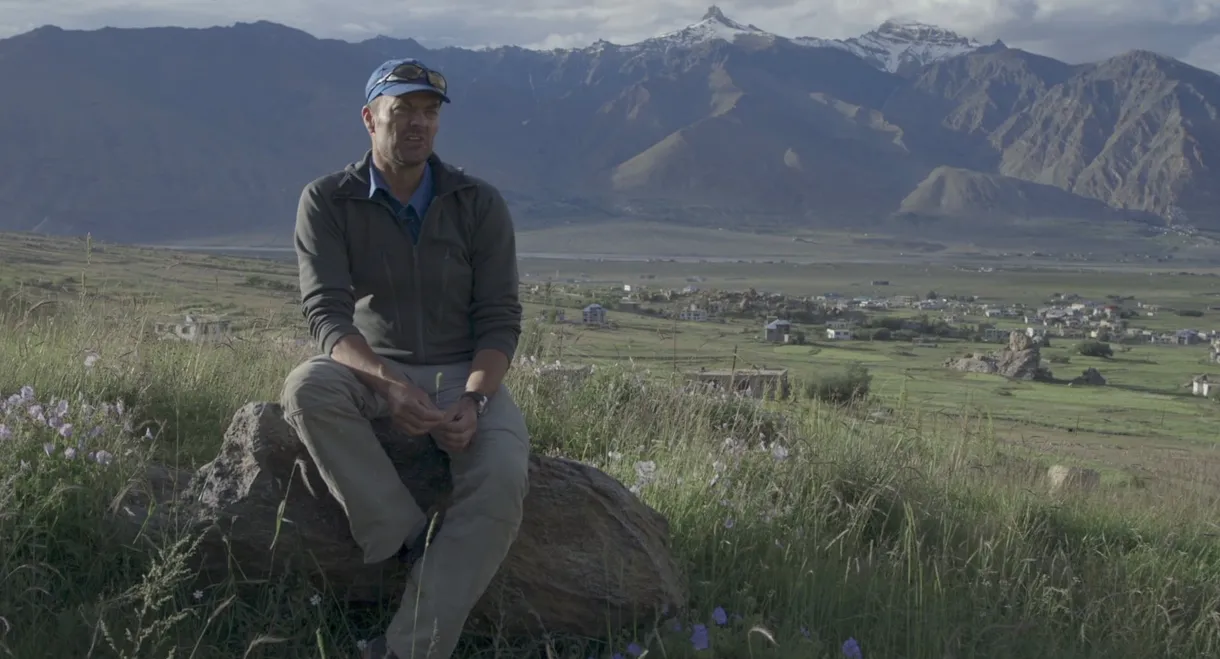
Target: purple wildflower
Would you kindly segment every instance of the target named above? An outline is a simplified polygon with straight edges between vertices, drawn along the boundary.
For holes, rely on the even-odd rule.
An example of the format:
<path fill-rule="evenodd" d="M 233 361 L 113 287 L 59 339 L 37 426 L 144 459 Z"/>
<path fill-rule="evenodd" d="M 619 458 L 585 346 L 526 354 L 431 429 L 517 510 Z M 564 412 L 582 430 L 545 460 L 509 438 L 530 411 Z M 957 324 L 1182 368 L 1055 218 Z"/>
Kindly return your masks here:
<path fill-rule="evenodd" d="M 70 460 L 75 458 L 77 452 L 74 447 L 69 447 L 64 450 L 64 457 Z"/>
<path fill-rule="evenodd" d="M 807 627 L 801 626 L 799 630 L 802 635 L 807 639 L 811 639 L 811 634 Z"/>
<path fill-rule="evenodd" d="M 104 428 L 101 426 L 96 426 L 90 430 L 88 434 L 90 438 L 96 438 L 104 432 Z"/>
<path fill-rule="evenodd" d="M 854 637 L 851 637 L 843 643 L 842 650 L 843 654 L 846 659 L 863 659 L 862 651 L 858 642 Z"/>
<path fill-rule="evenodd" d="M 710 646 L 709 634 L 706 626 L 699 624 L 695 624 L 690 640 L 695 650 L 707 650 Z"/>
<path fill-rule="evenodd" d="M 644 651 L 642 647 L 636 642 L 631 642 L 627 648 L 627 652 L 634 657 L 638 657 L 642 655 Z"/>
<path fill-rule="evenodd" d="M 20 391 L 21 398 L 26 401 L 30 401 L 34 400 L 35 395 L 35 391 L 33 387 L 26 385 L 21 388 Z"/>
<path fill-rule="evenodd" d="M 725 625 L 727 622 L 727 616 L 725 610 L 721 607 L 717 606 L 712 613 L 712 620 L 718 625 Z"/>
<path fill-rule="evenodd" d="M 4 424 L 0 424 L 0 440 L 7 440 L 12 438 L 13 434 L 11 430 Z"/>
<path fill-rule="evenodd" d="M 67 399 L 61 399 L 58 403 L 56 407 L 56 416 L 61 417 L 66 416 L 69 411 L 69 405 Z"/>
<path fill-rule="evenodd" d="M 58 431 L 61 436 L 65 438 L 70 438 L 73 433 L 73 425 L 69 423 L 63 423 L 59 427 Z"/>
<path fill-rule="evenodd" d="M 99 450 L 92 454 L 91 453 L 91 458 L 99 464 L 106 465 L 113 461 L 113 454 L 105 450 Z"/>
<path fill-rule="evenodd" d="M 51 443 L 44 443 L 43 445 L 44 453 L 48 456 L 53 455 L 55 450 L 55 445 Z"/>

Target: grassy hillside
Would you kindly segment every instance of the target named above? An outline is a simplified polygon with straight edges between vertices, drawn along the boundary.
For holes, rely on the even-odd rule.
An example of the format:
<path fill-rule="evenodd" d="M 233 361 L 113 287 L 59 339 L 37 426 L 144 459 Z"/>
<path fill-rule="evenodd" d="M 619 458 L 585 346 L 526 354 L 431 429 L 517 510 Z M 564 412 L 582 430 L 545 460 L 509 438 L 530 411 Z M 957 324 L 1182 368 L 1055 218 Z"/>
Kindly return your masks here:
<path fill-rule="evenodd" d="M 782 406 L 792 425 L 760 438 L 760 411 L 746 404 L 731 412 L 715 399 L 693 399 L 663 385 L 623 392 L 629 370 L 608 368 L 582 387 L 564 393 L 542 388 L 527 366 L 512 375 L 538 450 L 594 463 L 626 483 L 635 482 L 637 461 L 654 460 L 660 477 L 640 495 L 671 520 L 676 547 L 694 584 L 689 611 L 652 629 L 617 630 L 606 645 L 571 639 L 513 640 L 505 646 L 471 638 L 461 656 L 536 657 L 543 642 L 561 656 L 609 656 L 633 642 L 669 657 L 832 657 L 853 637 L 870 657 L 1206 656 L 1220 645 L 1220 626 L 1210 613 L 1220 600 L 1220 549 L 1210 531 L 1217 519 L 1215 504 L 1183 487 L 1169 496 L 1112 484 L 1095 493 L 1056 499 L 1037 486 L 1037 461 L 996 444 L 986 417 L 968 415 L 949 422 L 917 407 L 902 408 L 884 425 L 806 401 Z M 391 613 L 356 612 L 292 579 L 250 590 L 235 583 L 199 584 L 188 571 L 189 537 L 173 551 L 153 545 L 128 546 L 116 537 L 109 503 L 154 460 L 190 466 L 212 457 L 232 412 L 245 401 L 275 399 L 283 376 L 306 352 L 268 341 L 213 347 L 133 341 L 134 311 L 85 303 L 0 339 L 0 393 L 32 398 L 8 403 L 8 436 L 0 446 L 0 542 L 10 548 L 0 560 L 0 646 L 14 656 L 168 656 L 220 657 L 349 656 Z M 35 400 L 49 410 L 64 404 L 83 444 L 21 418 Z M 125 402 L 123 412 L 86 422 L 83 404 Z M 689 641 L 693 623 L 711 628 L 711 651 L 696 652 Z M 549 361 L 555 354 L 536 330 L 523 349 Z"/>
<path fill-rule="evenodd" d="M 539 657 L 610 657 L 635 643 L 657 657 L 839 657 L 852 639 L 868 658 L 1213 656 L 1220 647 L 1220 547 L 1213 530 L 1220 521 L 1212 412 L 1203 402 L 1173 394 L 1178 370 L 1189 367 L 1189 351 L 1127 353 L 1103 369 L 1115 386 L 1087 391 L 944 373 L 934 367 L 947 347 L 907 356 L 880 342 L 779 348 L 749 345 L 754 328 L 701 325 L 671 336 L 663 324 L 620 323 L 619 330 L 574 332 L 532 322 L 521 351 L 542 361 L 593 361 L 603 366 L 584 386 L 557 391 L 523 363 L 510 376 L 538 451 L 590 462 L 627 484 L 637 481 L 637 462 L 654 461 L 658 476 L 639 496 L 670 519 L 675 549 L 690 573 L 690 609 L 654 626 L 612 631 L 608 639 L 466 639 L 460 657 Z M 87 657 L 344 657 L 381 628 L 392 611 L 354 610 L 295 576 L 271 584 L 199 583 L 189 571 L 190 537 L 128 544 L 116 532 L 116 496 L 139 483 L 150 462 L 192 467 L 213 457 L 232 414 L 246 401 L 275 399 L 286 372 L 312 351 L 260 328 L 295 328 L 290 269 L 280 264 L 191 255 L 166 268 L 165 254 L 108 248 L 101 252 L 44 245 L 25 254 L 45 262 L 0 271 L 12 295 L 0 322 L 0 547 L 0 655 Z M 766 406 L 684 395 L 668 379 L 674 364 L 723 363 L 735 345 L 743 362 L 783 362 L 804 379 L 860 362 L 872 369 L 874 403 L 840 410 L 805 398 Z M 141 331 L 156 318 L 187 307 L 228 308 L 244 325 L 237 339 L 214 346 L 148 340 Z M 1051 461 L 1102 466 L 1105 476 L 1099 490 L 1051 495 L 1040 476 Z M 69 435 L 30 421 L 34 403 L 74 424 Z M 690 642 L 696 623 L 710 629 L 710 650 L 696 650 Z M 763 416 L 778 411 L 787 420 L 777 428 Z M 640 375 L 653 384 L 630 386 Z"/>

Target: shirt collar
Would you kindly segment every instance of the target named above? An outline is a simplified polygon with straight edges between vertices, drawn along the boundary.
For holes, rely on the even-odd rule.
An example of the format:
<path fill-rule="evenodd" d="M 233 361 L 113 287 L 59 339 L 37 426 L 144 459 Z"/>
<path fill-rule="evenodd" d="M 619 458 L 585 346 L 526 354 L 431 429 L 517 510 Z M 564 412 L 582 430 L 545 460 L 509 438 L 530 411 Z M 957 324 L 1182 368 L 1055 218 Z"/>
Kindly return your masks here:
<path fill-rule="evenodd" d="M 433 195 L 433 177 L 432 166 L 430 162 L 425 164 L 424 170 L 420 182 L 412 196 L 406 204 L 422 215 L 421 210 L 427 206 Z M 374 198 L 379 190 L 383 192 L 392 199 L 396 199 L 378 168 L 370 158 L 369 167 L 370 178 L 369 199 Z"/>

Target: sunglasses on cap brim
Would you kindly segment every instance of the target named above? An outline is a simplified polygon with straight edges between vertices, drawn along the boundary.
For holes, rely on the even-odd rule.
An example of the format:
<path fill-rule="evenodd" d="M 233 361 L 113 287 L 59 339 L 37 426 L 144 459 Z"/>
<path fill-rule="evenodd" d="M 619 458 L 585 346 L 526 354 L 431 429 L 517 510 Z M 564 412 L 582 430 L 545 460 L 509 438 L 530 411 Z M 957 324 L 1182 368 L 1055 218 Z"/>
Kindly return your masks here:
<path fill-rule="evenodd" d="M 447 94 L 447 83 L 445 77 L 438 72 L 426 68 L 418 64 L 412 63 L 406 63 L 398 66 L 381 78 L 377 80 L 375 84 L 393 83 L 426 84 L 433 87 L 443 94 Z"/>

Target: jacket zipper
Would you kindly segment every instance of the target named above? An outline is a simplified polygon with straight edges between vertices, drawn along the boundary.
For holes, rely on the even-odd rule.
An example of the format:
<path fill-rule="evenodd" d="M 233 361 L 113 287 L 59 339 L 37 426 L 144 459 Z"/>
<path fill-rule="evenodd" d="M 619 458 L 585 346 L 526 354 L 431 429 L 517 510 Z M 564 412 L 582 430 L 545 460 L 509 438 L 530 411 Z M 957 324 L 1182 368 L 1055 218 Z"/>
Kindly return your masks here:
<path fill-rule="evenodd" d="M 427 354 L 425 350 L 421 277 L 421 272 L 419 266 L 419 256 L 418 245 L 424 240 L 424 233 L 429 224 L 429 219 L 434 213 L 437 204 L 441 202 L 443 196 L 435 195 L 429 204 L 428 210 L 420 220 L 419 240 L 412 242 L 413 256 L 414 285 L 417 307 L 420 311 L 416 314 L 417 340 L 417 346 L 420 356 L 420 363 L 427 363 Z"/>
<path fill-rule="evenodd" d="M 422 364 L 427 363 L 426 358 L 424 335 L 422 292 L 420 281 L 421 273 L 418 262 L 419 258 L 418 243 L 414 240 L 412 244 L 413 254 L 413 264 L 416 311 L 415 315 L 417 335 L 417 349 L 419 356 L 419 362 Z M 422 240 L 423 234 L 423 224 L 427 224 L 421 221 L 420 234 L 420 240 Z"/>

